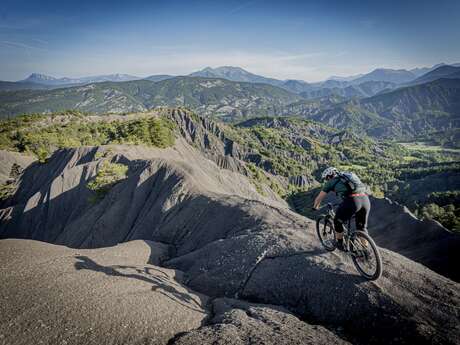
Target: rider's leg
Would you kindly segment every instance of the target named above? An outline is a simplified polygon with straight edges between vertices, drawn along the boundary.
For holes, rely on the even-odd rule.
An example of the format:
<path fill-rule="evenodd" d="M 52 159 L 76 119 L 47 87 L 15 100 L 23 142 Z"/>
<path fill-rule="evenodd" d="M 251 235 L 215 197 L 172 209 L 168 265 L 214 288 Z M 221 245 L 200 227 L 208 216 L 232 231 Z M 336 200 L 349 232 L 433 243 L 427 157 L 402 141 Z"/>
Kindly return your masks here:
<path fill-rule="evenodd" d="M 355 197 L 355 203 L 357 208 L 356 217 L 355 215 L 356 223 L 356 229 L 362 231 L 367 232 L 367 226 L 368 218 L 370 210 L 370 201 L 368 197 L 369 196 L 362 196 L 358 197 Z"/>
<path fill-rule="evenodd" d="M 343 227 L 342 222 L 341 220 L 337 218 L 337 215 L 334 219 L 334 227 L 337 239 L 342 239 L 343 237 Z"/>
<path fill-rule="evenodd" d="M 367 232 L 366 225 L 365 227 L 366 219 L 366 210 L 365 208 L 361 208 L 356 212 L 355 216 L 356 224 L 356 229 L 362 231 Z"/>
<path fill-rule="evenodd" d="M 336 241 L 335 245 L 338 249 L 343 251 L 344 250 L 343 241 L 343 226 L 341 220 L 336 217 L 334 219 L 334 228 Z"/>
<path fill-rule="evenodd" d="M 356 224 L 356 229 L 367 233 L 367 223 L 368 217 L 370 210 L 370 202 L 368 197 L 366 196 L 361 196 L 359 197 L 355 197 L 355 201 L 358 211 L 357 211 L 355 216 Z M 368 244 L 367 241 L 363 240 L 361 241 L 365 248 Z"/>
<path fill-rule="evenodd" d="M 343 240 L 343 223 L 349 220 L 356 210 L 355 203 L 353 202 L 353 198 L 345 198 L 339 206 L 336 211 L 336 215 L 334 219 L 334 225 L 336 237 L 338 242 L 341 243 Z"/>

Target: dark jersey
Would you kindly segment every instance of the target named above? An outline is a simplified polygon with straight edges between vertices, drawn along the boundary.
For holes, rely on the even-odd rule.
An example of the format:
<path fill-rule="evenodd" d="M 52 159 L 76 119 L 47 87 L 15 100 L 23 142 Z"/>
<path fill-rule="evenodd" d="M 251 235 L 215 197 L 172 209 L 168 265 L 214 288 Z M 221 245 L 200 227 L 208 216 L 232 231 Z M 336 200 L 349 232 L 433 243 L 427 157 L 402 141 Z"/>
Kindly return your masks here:
<path fill-rule="evenodd" d="M 338 193 L 336 194 L 342 198 L 345 198 L 349 193 L 349 189 L 347 185 L 340 179 L 341 178 L 337 176 L 332 179 L 328 180 L 323 186 L 322 191 L 323 191 L 327 193 L 331 191 Z"/>

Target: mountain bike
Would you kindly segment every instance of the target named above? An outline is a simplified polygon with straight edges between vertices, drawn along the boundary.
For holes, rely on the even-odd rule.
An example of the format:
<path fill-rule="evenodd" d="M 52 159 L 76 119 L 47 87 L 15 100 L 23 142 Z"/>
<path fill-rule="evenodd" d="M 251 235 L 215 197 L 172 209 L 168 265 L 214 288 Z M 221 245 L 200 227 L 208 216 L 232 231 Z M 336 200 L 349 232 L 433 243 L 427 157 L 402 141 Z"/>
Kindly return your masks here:
<path fill-rule="evenodd" d="M 343 244 L 344 252 L 351 256 L 353 263 L 360 274 L 368 280 L 376 280 L 382 275 L 382 260 L 378 249 L 374 241 L 366 232 L 352 229 L 351 222 L 354 216 L 344 225 L 343 240 Z M 337 204 L 328 203 L 326 212 L 318 217 L 316 221 L 316 228 L 319 239 L 324 248 L 328 251 L 334 251 L 336 248 L 336 238 L 333 220 L 335 216 L 335 212 L 334 208 Z"/>

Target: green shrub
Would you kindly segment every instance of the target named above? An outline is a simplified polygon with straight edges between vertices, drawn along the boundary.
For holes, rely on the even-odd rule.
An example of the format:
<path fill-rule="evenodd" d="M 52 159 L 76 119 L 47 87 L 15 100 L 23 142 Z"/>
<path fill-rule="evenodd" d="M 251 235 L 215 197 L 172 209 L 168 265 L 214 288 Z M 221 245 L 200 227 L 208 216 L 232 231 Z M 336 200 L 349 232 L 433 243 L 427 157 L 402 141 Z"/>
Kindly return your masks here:
<path fill-rule="evenodd" d="M 266 195 L 263 189 L 263 185 L 268 185 L 270 182 L 261 169 L 256 166 L 252 163 L 247 163 L 246 165 L 249 178 L 252 183 L 256 189 L 258 193 L 265 196 Z"/>
<path fill-rule="evenodd" d="M 7 199 L 12 196 L 15 189 L 15 184 L 11 182 L 7 182 L 7 183 L 0 185 L 0 201 L 6 200 Z"/>
<path fill-rule="evenodd" d="M 47 158 L 49 155 L 49 153 L 47 149 L 42 146 L 39 146 L 35 152 L 38 159 L 40 163 L 45 163 Z"/>
<path fill-rule="evenodd" d="M 442 207 L 434 203 L 430 203 L 422 207 L 420 212 L 418 212 L 421 217 L 428 219 L 433 219 L 438 221 L 448 229 L 460 232 L 460 208 L 452 204 L 447 205 Z"/>
<path fill-rule="evenodd" d="M 102 199 L 113 186 L 119 182 L 127 177 L 128 166 L 122 164 L 116 163 L 112 163 L 106 160 L 104 160 L 98 170 L 96 176 L 86 185 L 89 189 L 95 192 L 95 197 L 89 201 L 96 202 Z"/>
<path fill-rule="evenodd" d="M 37 121 L 43 120 L 43 116 L 24 116 L 0 123 L 0 148 L 22 152 L 29 152 L 37 156 L 41 162 L 45 161 L 47 156 L 55 150 L 61 148 L 84 146 L 94 146 L 112 144 L 142 144 L 156 147 L 165 148 L 174 145 L 175 138 L 174 125 L 170 120 L 162 117 L 156 118 L 150 117 L 126 121 L 118 121 L 108 122 L 104 121 L 94 122 L 85 122 L 82 114 L 66 114 L 70 116 L 70 120 L 66 124 L 36 125 Z"/>

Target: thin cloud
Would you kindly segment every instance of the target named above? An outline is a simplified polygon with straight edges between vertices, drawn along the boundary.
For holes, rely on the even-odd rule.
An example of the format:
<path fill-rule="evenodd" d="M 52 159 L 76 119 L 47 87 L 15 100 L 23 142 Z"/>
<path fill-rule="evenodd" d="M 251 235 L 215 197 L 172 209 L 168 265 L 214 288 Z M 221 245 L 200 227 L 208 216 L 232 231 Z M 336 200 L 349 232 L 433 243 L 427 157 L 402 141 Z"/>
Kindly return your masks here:
<path fill-rule="evenodd" d="M 280 61 L 289 61 L 302 60 L 317 57 L 324 55 L 324 53 L 318 52 L 314 53 L 306 53 L 302 54 L 290 55 L 281 56 L 277 58 Z"/>
<path fill-rule="evenodd" d="M 37 26 L 41 24 L 43 22 L 39 19 L 35 18 L 29 18 L 27 19 L 23 19 L 12 21 L 3 21 L 0 25 L 0 30 L 20 30 L 32 28 Z"/>
<path fill-rule="evenodd" d="M 360 23 L 364 28 L 369 29 L 376 27 L 377 23 L 378 22 L 374 19 L 368 18 L 360 21 Z"/>
<path fill-rule="evenodd" d="M 155 45 L 150 47 L 155 50 L 173 51 L 175 50 L 186 49 L 195 48 L 195 46 L 191 45 Z"/>
<path fill-rule="evenodd" d="M 44 45 L 49 45 L 49 42 L 41 39 L 33 38 L 31 40 L 37 43 Z"/>
<path fill-rule="evenodd" d="M 257 0 L 253 0 L 255 1 L 251 1 L 241 4 L 241 5 L 234 8 L 228 12 L 228 15 L 232 15 L 246 8 L 251 6 L 257 2 Z"/>
<path fill-rule="evenodd" d="M 25 44 L 20 42 L 8 41 L 0 41 L 0 44 L 16 47 L 22 48 L 30 50 L 46 50 L 46 49 Z"/>

